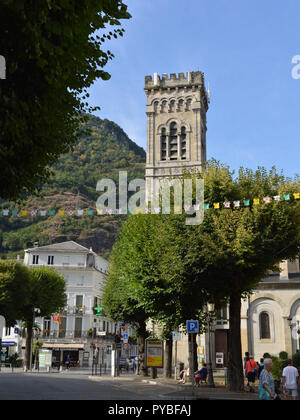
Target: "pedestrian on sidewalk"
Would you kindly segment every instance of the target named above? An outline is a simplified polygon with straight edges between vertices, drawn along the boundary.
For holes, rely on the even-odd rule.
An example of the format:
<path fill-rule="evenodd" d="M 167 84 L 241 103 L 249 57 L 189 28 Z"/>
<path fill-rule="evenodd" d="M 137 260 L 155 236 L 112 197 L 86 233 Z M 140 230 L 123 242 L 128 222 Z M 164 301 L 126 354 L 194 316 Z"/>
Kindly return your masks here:
<path fill-rule="evenodd" d="M 270 371 L 271 371 L 272 367 L 273 367 L 273 363 L 272 359 L 268 358 L 264 359 L 264 368 L 261 373 L 260 375 L 259 384 L 259 400 L 271 400 L 280 399 L 277 395 L 275 391 L 275 384 L 274 379 Z"/>
<path fill-rule="evenodd" d="M 69 354 L 66 359 L 66 365 L 68 371 L 70 368 L 71 361 L 70 356 Z"/>
<path fill-rule="evenodd" d="M 264 360 L 265 359 L 261 358 L 259 363 L 258 364 L 258 380 L 259 378 L 261 373 L 264 368 Z"/>
<path fill-rule="evenodd" d="M 249 389 L 250 392 L 255 392 L 254 387 L 255 382 L 258 368 L 257 365 L 257 364 L 253 358 L 253 356 L 249 356 L 249 360 L 246 361 L 246 374 L 248 382 L 247 385 Z"/>
<path fill-rule="evenodd" d="M 297 388 L 299 383 L 299 375 L 298 371 L 293 365 L 292 359 L 288 359 L 287 363 L 288 365 L 283 369 L 282 378 L 283 389 L 284 397 L 285 400 L 289 400 L 289 397 L 292 397 L 293 400 L 297 400 L 298 396 L 298 392 Z"/>

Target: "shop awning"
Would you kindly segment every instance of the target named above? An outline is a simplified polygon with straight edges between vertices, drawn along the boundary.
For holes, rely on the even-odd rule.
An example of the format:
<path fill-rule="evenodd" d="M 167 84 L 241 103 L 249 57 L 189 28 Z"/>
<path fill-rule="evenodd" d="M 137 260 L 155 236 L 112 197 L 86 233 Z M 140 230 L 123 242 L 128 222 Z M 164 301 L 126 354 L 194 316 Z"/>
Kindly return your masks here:
<path fill-rule="evenodd" d="M 84 349 L 84 344 L 80 343 L 43 343 L 42 349 L 43 348 L 53 349 L 70 350 L 77 350 Z"/>

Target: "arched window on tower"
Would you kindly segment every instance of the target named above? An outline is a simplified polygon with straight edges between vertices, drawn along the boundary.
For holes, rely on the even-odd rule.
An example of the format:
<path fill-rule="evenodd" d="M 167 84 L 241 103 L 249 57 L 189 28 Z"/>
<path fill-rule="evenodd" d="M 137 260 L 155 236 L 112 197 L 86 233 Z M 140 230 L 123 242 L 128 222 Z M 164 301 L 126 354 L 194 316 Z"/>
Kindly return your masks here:
<path fill-rule="evenodd" d="M 178 156 L 178 147 L 177 128 L 177 124 L 174 122 L 172 122 L 170 126 L 170 135 L 169 152 L 170 160 L 176 160 Z"/>
<path fill-rule="evenodd" d="M 186 158 L 186 129 L 187 128 L 183 127 L 181 129 L 181 134 L 180 139 L 181 139 L 180 143 L 181 151 L 181 159 L 185 160 Z"/>
<path fill-rule="evenodd" d="M 162 100 L 161 107 L 161 112 L 163 113 L 167 111 L 167 102 L 165 99 L 163 102 Z"/>
<path fill-rule="evenodd" d="M 183 111 L 184 107 L 184 103 L 183 99 L 180 99 L 178 102 L 178 110 L 179 112 Z"/>
<path fill-rule="evenodd" d="M 189 111 L 191 109 L 192 99 L 188 98 L 190 99 L 187 99 L 186 104 L 186 111 Z"/>
<path fill-rule="evenodd" d="M 269 339 L 271 338 L 270 331 L 270 323 L 269 314 L 266 312 L 262 312 L 259 317 L 260 335 L 260 339 Z"/>
<path fill-rule="evenodd" d="M 166 129 L 164 128 L 162 128 L 161 133 L 161 160 L 166 160 L 167 146 L 167 142 Z"/>
<path fill-rule="evenodd" d="M 175 110 L 175 104 L 176 106 L 175 100 L 171 100 L 170 103 L 169 108 L 169 112 L 174 112 Z"/>

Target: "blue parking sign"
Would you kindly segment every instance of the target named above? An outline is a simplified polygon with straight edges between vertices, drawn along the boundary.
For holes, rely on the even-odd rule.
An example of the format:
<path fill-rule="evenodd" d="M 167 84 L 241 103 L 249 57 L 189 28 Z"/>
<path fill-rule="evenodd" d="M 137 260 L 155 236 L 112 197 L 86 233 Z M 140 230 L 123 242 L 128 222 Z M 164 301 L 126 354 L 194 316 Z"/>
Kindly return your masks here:
<path fill-rule="evenodd" d="M 188 320 L 187 323 L 187 332 L 190 333 L 198 333 L 199 331 L 199 324 L 197 320 Z"/>

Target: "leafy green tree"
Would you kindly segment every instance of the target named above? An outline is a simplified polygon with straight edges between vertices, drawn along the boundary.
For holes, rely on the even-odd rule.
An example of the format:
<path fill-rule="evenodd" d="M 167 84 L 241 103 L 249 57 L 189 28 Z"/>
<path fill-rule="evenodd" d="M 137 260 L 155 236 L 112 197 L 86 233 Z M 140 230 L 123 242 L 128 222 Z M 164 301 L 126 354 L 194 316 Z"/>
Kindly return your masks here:
<path fill-rule="evenodd" d="M 188 256 L 196 277 L 198 271 L 202 286 L 215 298 L 229 298 L 229 357 L 228 364 L 229 386 L 231 390 L 242 390 L 244 381 L 243 377 L 240 323 L 241 300 L 249 294 L 267 274 L 270 270 L 274 270 L 280 261 L 287 259 L 292 259 L 299 255 L 300 245 L 299 226 L 299 203 L 292 198 L 288 201 L 271 200 L 267 205 L 262 198 L 275 196 L 279 194 L 296 192 L 299 188 L 299 181 L 286 179 L 274 169 L 268 172 L 263 168 L 259 168 L 255 171 L 241 168 L 237 177 L 226 167 L 217 162 L 213 161 L 208 164 L 203 172 L 205 187 L 205 201 L 211 203 L 221 203 L 221 210 L 212 209 L 206 211 L 203 223 L 195 228 L 195 241 L 191 240 L 191 247 Z M 254 198 L 260 198 L 260 204 L 243 207 L 243 201 L 240 208 L 222 208 L 222 202 L 244 199 L 250 199 L 251 203 Z"/>
<path fill-rule="evenodd" d="M 30 366 L 30 353 L 31 343 L 34 325 L 34 320 L 35 316 L 47 317 L 63 308 L 66 304 L 66 283 L 63 276 L 54 270 L 44 267 L 35 267 L 30 269 L 30 280 L 27 294 L 28 298 L 28 302 L 23 311 L 22 318 L 21 318 L 24 322 L 27 329 L 25 353 L 25 363 L 27 370 Z M 37 313 L 36 309 L 40 310 Z"/>
<path fill-rule="evenodd" d="M 207 293 L 196 284 L 196 280 L 191 273 L 191 267 L 185 257 L 185 253 L 188 246 L 188 237 L 183 217 L 158 215 L 134 215 L 129 217 L 122 227 L 118 240 L 115 245 L 111 256 L 109 276 L 104 292 L 104 303 L 106 312 L 115 319 L 121 319 L 134 322 L 141 316 L 143 325 L 150 319 L 157 322 L 161 326 L 166 345 L 164 373 L 166 377 L 171 377 L 172 345 L 172 331 L 190 319 L 200 315 L 201 308 L 207 300 Z M 140 334 L 143 348 L 146 336 Z M 179 267 L 178 271 L 173 269 Z"/>
<path fill-rule="evenodd" d="M 112 37 L 122 36 L 124 31 L 120 26 L 120 20 L 130 18 L 126 5 L 120 0 L 87 0 L 83 1 L 73 0 L 3 0 L 0 6 L 0 52 L 6 59 L 7 77 L 0 85 L 0 145 L 0 163 L 1 167 L 0 186 L 0 197 L 11 200 L 35 192 L 39 186 L 49 178 L 49 165 L 53 164 L 61 154 L 67 152 L 74 143 L 78 134 L 81 130 L 81 124 L 85 119 L 83 113 L 98 108 L 91 108 L 86 101 L 88 95 L 87 90 L 98 77 L 106 81 L 111 76 L 103 70 L 108 61 L 113 58 L 112 52 L 103 50 L 103 43 Z"/>
<path fill-rule="evenodd" d="M 0 314 L 5 318 L 7 326 L 14 326 L 17 320 L 21 319 L 23 315 L 24 307 L 28 302 L 28 296 L 27 292 L 30 284 L 30 270 L 24 265 L 14 261 L 6 261 L 0 260 Z"/>

